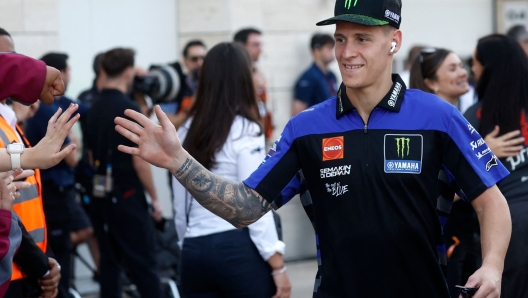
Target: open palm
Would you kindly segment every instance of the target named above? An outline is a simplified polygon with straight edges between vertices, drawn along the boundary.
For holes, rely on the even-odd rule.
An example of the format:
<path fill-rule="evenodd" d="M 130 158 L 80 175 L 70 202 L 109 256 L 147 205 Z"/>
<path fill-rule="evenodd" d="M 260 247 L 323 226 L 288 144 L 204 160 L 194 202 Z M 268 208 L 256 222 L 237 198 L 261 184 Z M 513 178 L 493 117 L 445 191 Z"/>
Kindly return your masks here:
<path fill-rule="evenodd" d="M 119 151 L 141 157 L 146 161 L 156 166 L 172 170 L 174 166 L 175 160 L 182 149 L 181 144 L 174 126 L 159 106 L 155 106 L 155 112 L 161 126 L 156 124 L 152 121 L 142 114 L 132 110 L 126 110 L 124 114 L 137 122 L 135 122 L 117 116 L 115 120 L 116 126 L 115 130 L 139 146 L 135 148 L 122 145 L 117 146 Z"/>

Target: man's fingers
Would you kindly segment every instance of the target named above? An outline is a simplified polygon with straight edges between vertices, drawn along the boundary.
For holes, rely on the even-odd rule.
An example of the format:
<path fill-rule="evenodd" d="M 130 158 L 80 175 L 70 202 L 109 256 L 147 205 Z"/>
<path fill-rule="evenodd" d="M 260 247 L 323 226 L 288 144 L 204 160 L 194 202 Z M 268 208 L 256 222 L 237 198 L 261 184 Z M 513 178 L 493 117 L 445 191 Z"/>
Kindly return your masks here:
<path fill-rule="evenodd" d="M 124 153 L 131 154 L 131 155 L 135 155 L 139 156 L 139 150 L 138 148 L 134 148 L 122 145 L 119 145 L 118 148 L 118 150 Z"/>
<path fill-rule="evenodd" d="M 174 127 L 174 126 L 166 114 L 167 113 L 164 113 L 159 105 L 156 105 L 155 108 L 155 112 L 158 120 L 163 129 L 169 128 L 170 127 Z"/>
<path fill-rule="evenodd" d="M 140 135 L 144 132 L 144 128 L 142 127 L 137 123 L 120 117 L 115 117 L 117 118 L 113 121 L 117 124 L 116 129 L 117 131 L 117 126 L 120 126 L 126 129 L 139 136 Z"/>
<path fill-rule="evenodd" d="M 130 109 L 126 109 L 128 110 L 125 110 L 124 114 L 134 120 L 142 126 L 144 127 L 153 122 L 144 115 L 140 113 Z"/>
<path fill-rule="evenodd" d="M 116 125 L 115 130 L 122 135 L 134 143 L 139 145 L 141 140 L 140 141 L 140 137 L 136 134 L 123 127 L 119 125 Z"/>

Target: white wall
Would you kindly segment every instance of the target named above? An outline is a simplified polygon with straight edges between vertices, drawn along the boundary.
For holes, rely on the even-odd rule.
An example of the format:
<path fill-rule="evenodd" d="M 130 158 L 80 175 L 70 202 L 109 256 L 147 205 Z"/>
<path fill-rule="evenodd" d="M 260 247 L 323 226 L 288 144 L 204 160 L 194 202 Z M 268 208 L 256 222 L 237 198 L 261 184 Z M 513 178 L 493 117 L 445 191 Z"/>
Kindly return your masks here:
<path fill-rule="evenodd" d="M 152 1 L 142 0 L 59 0 L 59 21 L 60 29 L 59 34 L 60 50 L 69 54 L 72 71 L 72 80 L 67 92 L 69 96 L 76 97 L 80 91 L 91 86 L 93 78 L 92 64 L 94 56 L 98 53 L 116 47 L 130 47 L 136 50 L 136 64 L 145 68 L 154 63 L 164 63 L 173 61 L 177 58 L 176 29 L 176 0 L 156 0 Z"/>
<path fill-rule="evenodd" d="M 492 0 L 403 0 L 402 21 L 403 43 L 402 48 L 396 58 L 400 60 L 405 58 L 409 49 L 416 44 L 446 48 L 452 50 L 460 56 L 465 57 L 471 56 L 476 45 L 477 39 L 493 32 L 493 14 L 494 12 Z"/>

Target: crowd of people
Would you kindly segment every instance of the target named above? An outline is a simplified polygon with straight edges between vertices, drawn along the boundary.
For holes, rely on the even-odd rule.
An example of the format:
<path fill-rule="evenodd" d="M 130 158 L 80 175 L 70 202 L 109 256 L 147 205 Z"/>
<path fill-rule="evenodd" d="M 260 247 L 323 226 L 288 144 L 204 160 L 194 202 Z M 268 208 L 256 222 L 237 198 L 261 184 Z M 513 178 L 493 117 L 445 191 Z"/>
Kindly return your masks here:
<path fill-rule="evenodd" d="M 134 50 L 117 47 L 95 56 L 93 85 L 74 100 L 63 95 L 72 77 L 67 53 L 49 52 L 37 60 L 14 54 L 0 54 L 0 148 L 0 187 L 0 255 L 1 297 L 70 297 L 73 254 L 77 245 L 88 242 L 95 265 L 94 279 L 99 280 L 101 297 L 121 297 L 124 283 L 133 283 L 141 297 L 163 297 L 156 231 L 167 229 L 152 176 L 150 164 L 169 170 L 177 240 L 177 267 L 170 277 L 178 281 L 181 297 L 290 297 L 292 287 L 283 257 L 285 249 L 277 210 L 299 193 L 304 209 L 313 225 L 316 236 L 318 267 L 313 297 L 526 297 L 528 293 L 528 217 L 527 158 L 528 136 L 528 30 L 520 24 L 504 34 L 492 34 L 477 40 L 472 58 L 465 62 L 452 50 L 422 45 L 412 47 L 402 76 L 392 73 L 393 57 L 401 48 L 401 0 L 336 1 L 335 16 L 316 25 L 336 25 L 335 35 L 315 33 L 308 45 L 314 60 L 292 87 L 292 117 L 277 141 L 271 140 L 274 129 L 266 80 L 258 64 L 262 49 L 262 32 L 254 28 L 240 29 L 231 40 L 207 48 L 203 40 L 190 40 L 182 50 L 182 61 L 168 65 L 177 73 L 180 87 L 173 100 L 155 105 L 149 95 L 137 90 L 135 80 L 150 73 L 135 66 Z M 7 31 L 0 28 L 0 53 L 15 53 L 15 42 Z M 328 65 L 337 59 L 342 83 Z M 70 130 L 79 118 L 81 134 Z M 154 113 L 159 124 L 150 120 Z"/>

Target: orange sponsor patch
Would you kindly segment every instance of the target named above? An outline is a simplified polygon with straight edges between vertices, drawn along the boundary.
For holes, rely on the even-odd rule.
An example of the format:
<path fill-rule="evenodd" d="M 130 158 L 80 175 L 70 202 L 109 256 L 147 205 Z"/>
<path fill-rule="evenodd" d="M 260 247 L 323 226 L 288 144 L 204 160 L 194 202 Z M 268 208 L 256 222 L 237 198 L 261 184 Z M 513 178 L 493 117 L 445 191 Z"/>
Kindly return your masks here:
<path fill-rule="evenodd" d="M 338 137 L 328 138 L 323 139 L 322 142 L 322 151 L 323 161 L 334 160 L 339 159 L 343 159 L 344 155 L 344 139 L 343 135 Z"/>

